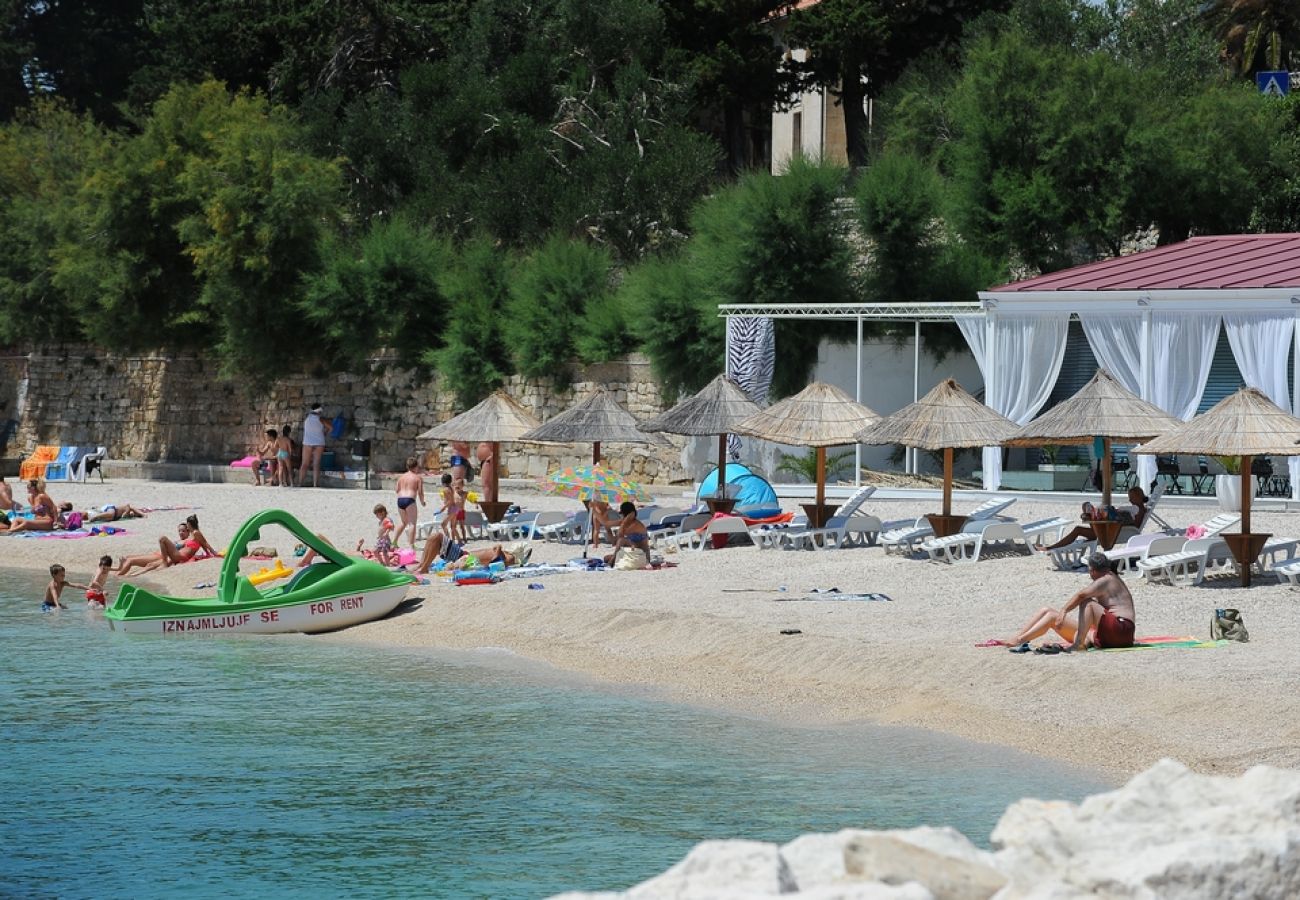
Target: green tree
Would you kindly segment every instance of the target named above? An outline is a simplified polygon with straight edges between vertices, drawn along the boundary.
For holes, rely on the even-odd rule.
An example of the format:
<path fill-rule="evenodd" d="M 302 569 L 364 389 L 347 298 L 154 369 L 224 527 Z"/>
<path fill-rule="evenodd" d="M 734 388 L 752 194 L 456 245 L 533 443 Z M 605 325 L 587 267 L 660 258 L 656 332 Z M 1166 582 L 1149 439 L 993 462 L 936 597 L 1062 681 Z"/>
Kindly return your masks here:
<path fill-rule="evenodd" d="M 605 251 L 584 242 L 556 235 L 523 260 L 512 283 L 507 330 L 518 372 L 532 378 L 551 376 L 563 381 L 569 377 L 569 367 L 576 356 L 590 362 L 605 358 L 601 351 L 602 342 L 612 339 L 609 322 L 601 308 L 611 303 L 611 259 Z"/>
<path fill-rule="evenodd" d="M 844 114 L 849 163 L 854 166 L 864 165 L 868 156 L 867 122 L 864 103 L 867 97 L 876 97 L 902 74 L 909 64 L 933 48 L 941 48 L 959 39 L 966 24 L 985 11 L 1005 8 L 1010 0 L 824 0 L 808 8 L 791 13 L 788 43 L 807 50 L 806 61 L 793 65 L 805 84 L 830 88 Z"/>
<path fill-rule="evenodd" d="M 1256 71 L 1290 69 L 1292 55 L 1300 44 L 1300 7 L 1292 0 L 1215 0 L 1205 12 L 1220 43 L 1222 60 L 1233 74 L 1251 79 Z"/>
<path fill-rule="evenodd" d="M 663 6 L 669 43 L 665 59 L 665 71 L 677 73 L 690 88 L 694 113 L 722 146 L 728 171 L 735 175 L 763 161 L 749 137 L 746 120 L 761 121 L 769 115 L 774 98 L 788 96 L 793 89 L 792 73 L 781 65 L 781 49 L 772 38 L 772 18 L 788 4 L 783 0 L 665 0 Z"/>
<path fill-rule="evenodd" d="M 6 199 L 0 206 L 0 343 L 23 341 L 77 341 L 84 337 L 82 312 L 76 302 L 54 283 L 53 251 L 62 243 L 77 236 L 76 202 L 83 180 L 114 152 L 115 139 L 86 116 L 74 113 L 66 103 L 40 99 L 19 113 L 15 121 L 0 127 L 0 195 Z"/>
<path fill-rule="evenodd" d="M 356 366 L 378 348 L 394 349 L 402 366 L 423 365 L 430 348 L 439 346 L 440 325 L 446 320 L 448 302 L 441 283 L 450 265 L 451 251 L 446 241 L 438 238 L 403 218 L 391 220 L 377 218 L 354 247 L 333 234 L 324 241 L 321 269 L 308 275 L 298 308 L 322 335 L 328 358 L 342 366 Z"/>
<path fill-rule="evenodd" d="M 91 336 L 112 346 L 218 346 L 228 366 L 265 370 L 308 349 L 296 307 L 304 272 L 315 268 L 322 231 L 339 211 L 341 180 L 337 165 L 302 152 L 293 116 L 259 95 L 229 92 L 216 82 L 174 87 L 152 110 L 141 131 L 86 178 L 78 199 L 79 230 L 55 249 L 54 284 L 87 311 Z"/>
<path fill-rule="evenodd" d="M 455 391 L 459 405 L 472 406 L 502 384 L 513 371 L 509 342 L 502 337 L 510 298 L 511 263 L 509 255 L 497 247 L 490 238 L 479 236 L 467 242 L 443 275 L 442 287 L 447 299 L 446 313 L 441 322 L 442 347 L 425 353 L 425 362 L 436 366 L 445 383 Z"/>
<path fill-rule="evenodd" d="M 724 328 L 715 308 L 709 309 L 702 281 L 688 251 L 679 255 L 650 258 L 629 271 L 620 288 L 619 293 L 636 335 L 649 358 L 664 401 L 673 401 L 684 392 L 693 392 L 705 386 L 723 366 Z"/>
<path fill-rule="evenodd" d="M 76 111 L 88 112 L 101 122 L 121 125 L 122 117 L 118 105 L 131 97 L 132 82 L 137 69 L 145 63 L 149 50 L 149 35 L 145 27 L 145 3 L 141 0 L 97 0 L 93 2 L 70 2 L 66 0 L 11 0 L 0 13 L 3 29 L 0 38 L 0 114 L 7 118 L 30 97 L 58 97 Z"/>
<path fill-rule="evenodd" d="M 1022 33 L 1013 32 L 973 46 L 950 105 L 956 137 L 951 150 L 951 180 L 955 198 L 954 217 L 961 234 L 993 258 L 1014 255 L 1036 270 L 1053 270 L 1104 254 L 1118 254 L 1122 239 L 1134 230 L 1131 172 L 1135 135 L 1144 125 L 1140 78 L 1102 53 L 1076 54 L 1064 49 L 1035 47 Z"/>

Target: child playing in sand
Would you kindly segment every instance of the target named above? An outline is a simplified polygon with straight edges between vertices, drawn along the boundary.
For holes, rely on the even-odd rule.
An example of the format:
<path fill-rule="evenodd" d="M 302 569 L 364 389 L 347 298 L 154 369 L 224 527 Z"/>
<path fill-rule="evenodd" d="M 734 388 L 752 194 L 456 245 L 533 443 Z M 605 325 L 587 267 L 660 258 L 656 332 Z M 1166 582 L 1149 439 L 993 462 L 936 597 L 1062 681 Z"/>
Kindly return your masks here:
<path fill-rule="evenodd" d="M 88 604 L 93 608 L 103 609 L 108 605 L 105 592 L 106 583 L 112 571 L 112 556 L 105 555 L 100 558 L 97 572 L 87 587 L 85 596 Z"/>
<path fill-rule="evenodd" d="M 393 565 L 396 561 L 396 556 L 392 542 L 392 535 L 395 526 L 389 517 L 386 507 L 382 504 L 377 504 L 372 511 L 379 522 L 378 533 L 375 543 L 374 557 L 381 565 L 388 566 Z M 359 552 L 362 548 L 364 541 L 360 541 L 357 548 Z"/>
<path fill-rule="evenodd" d="M 464 524 L 464 491 L 463 482 L 453 481 L 453 476 L 446 472 L 441 479 L 442 486 L 441 490 L 442 506 L 440 512 L 443 516 L 442 529 L 450 541 L 466 542 Z"/>
<path fill-rule="evenodd" d="M 60 602 L 60 597 L 64 588 L 69 586 L 88 591 L 88 586 L 70 582 L 66 580 L 65 568 L 61 565 L 54 564 L 50 566 L 51 582 L 47 587 L 42 605 L 42 611 L 48 611 L 68 608 Z"/>

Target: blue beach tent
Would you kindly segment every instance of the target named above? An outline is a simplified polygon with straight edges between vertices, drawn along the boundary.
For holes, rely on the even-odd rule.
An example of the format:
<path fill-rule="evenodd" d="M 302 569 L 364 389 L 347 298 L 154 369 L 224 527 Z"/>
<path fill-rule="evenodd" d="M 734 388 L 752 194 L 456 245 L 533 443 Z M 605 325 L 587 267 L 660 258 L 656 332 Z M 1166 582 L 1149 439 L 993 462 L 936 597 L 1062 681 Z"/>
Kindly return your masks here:
<path fill-rule="evenodd" d="M 779 513 L 779 503 L 776 493 L 768 481 L 742 464 L 730 462 L 726 466 L 726 483 L 734 487 L 729 488 L 728 494 L 736 499 L 736 509 L 748 512 L 755 511 L 773 510 Z M 696 496 L 697 503 L 716 494 L 717 472 L 716 467 L 702 482 Z"/>

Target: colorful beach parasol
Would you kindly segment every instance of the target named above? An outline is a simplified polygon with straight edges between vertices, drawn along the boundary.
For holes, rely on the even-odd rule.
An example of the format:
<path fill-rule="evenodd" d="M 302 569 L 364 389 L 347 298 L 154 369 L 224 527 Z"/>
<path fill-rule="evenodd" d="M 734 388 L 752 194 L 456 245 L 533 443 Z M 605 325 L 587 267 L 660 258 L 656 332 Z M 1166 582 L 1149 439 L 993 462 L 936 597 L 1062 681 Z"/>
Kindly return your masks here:
<path fill-rule="evenodd" d="M 595 500 L 610 503 L 618 503 L 626 500 L 647 501 L 652 498 L 640 485 L 600 465 L 596 464 L 567 467 L 547 477 L 547 488 L 552 493 L 585 501 Z"/>

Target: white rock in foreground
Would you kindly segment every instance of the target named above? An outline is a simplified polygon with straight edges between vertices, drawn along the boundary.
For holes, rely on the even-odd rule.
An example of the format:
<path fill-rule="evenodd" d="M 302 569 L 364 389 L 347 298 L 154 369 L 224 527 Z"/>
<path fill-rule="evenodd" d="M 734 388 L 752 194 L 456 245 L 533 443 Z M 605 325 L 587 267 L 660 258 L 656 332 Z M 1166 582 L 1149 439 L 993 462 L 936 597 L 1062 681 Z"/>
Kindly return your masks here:
<path fill-rule="evenodd" d="M 983 852 L 952 828 L 926 828 L 877 832 L 849 829 L 832 834 L 805 835 L 782 846 L 754 841 L 712 841 L 700 843 L 674 868 L 623 893 L 560 895 L 566 900 L 614 898 L 625 900 L 730 900 L 736 898 L 787 896 L 811 900 L 1058 900 L 1088 897 L 1191 900 L 1300 897 L 1300 772 L 1258 766 L 1237 778 L 1197 775 L 1172 760 L 1164 760 L 1116 791 L 1094 796 L 1079 804 L 1022 800 L 1008 808 L 992 835 L 998 853 Z"/>
<path fill-rule="evenodd" d="M 1300 772 L 1257 766 L 1238 778 L 1198 775 L 1173 760 L 1164 760 L 1117 791 L 1090 797 L 1078 806 L 1023 799 L 1008 810 L 992 834 L 993 843 L 1003 848 L 996 856 L 996 864 L 1012 882 L 999 898 L 1059 898 L 1103 895 L 1144 898 L 1300 897 Z"/>

